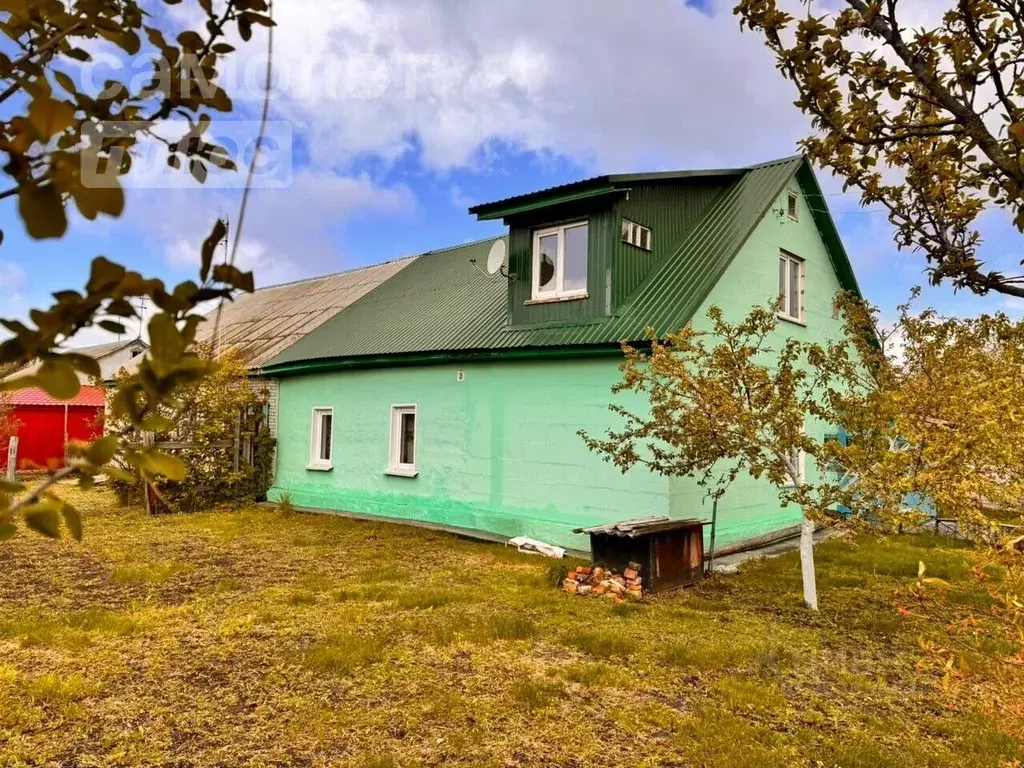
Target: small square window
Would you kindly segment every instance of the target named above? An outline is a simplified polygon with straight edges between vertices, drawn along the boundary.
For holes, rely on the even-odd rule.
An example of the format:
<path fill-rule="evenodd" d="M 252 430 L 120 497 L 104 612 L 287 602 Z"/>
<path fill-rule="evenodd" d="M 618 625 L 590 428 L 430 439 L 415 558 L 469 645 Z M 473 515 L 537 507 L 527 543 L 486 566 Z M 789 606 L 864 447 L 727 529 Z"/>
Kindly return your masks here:
<path fill-rule="evenodd" d="M 392 405 L 391 417 L 390 455 L 388 473 L 406 476 L 413 476 L 417 475 L 416 464 L 416 441 L 417 409 L 416 405 Z"/>
<path fill-rule="evenodd" d="M 333 408 L 317 407 L 313 409 L 309 465 L 310 469 L 326 470 L 332 468 L 333 434 Z"/>
<path fill-rule="evenodd" d="M 788 191 L 787 196 L 787 209 L 788 217 L 794 221 L 798 220 L 799 209 L 798 196 L 795 191 Z"/>
<path fill-rule="evenodd" d="M 652 237 L 650 229 L 627 219 L 622 219 L 622 241 L 647 251 L 652 251 Z"/>
<path fill-rule="evenodd" d="M 832 307 L 832 318 L 838 320 L 841 316 L 841 312 L 839 298 L 833 300 Z"/>

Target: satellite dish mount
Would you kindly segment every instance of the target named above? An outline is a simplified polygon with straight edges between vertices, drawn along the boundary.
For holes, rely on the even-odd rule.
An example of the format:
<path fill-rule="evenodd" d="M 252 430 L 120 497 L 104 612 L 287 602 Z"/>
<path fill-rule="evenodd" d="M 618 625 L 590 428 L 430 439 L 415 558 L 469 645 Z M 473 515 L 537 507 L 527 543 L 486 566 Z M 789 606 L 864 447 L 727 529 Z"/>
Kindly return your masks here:
<path fill-rule="evenodd" d="M 507 246 L 504 238 L 500 238 L 493 243 L 488 255 L 486 267 L 486 275 L 493 275 L 498 272 L 507 279 L 515 279 L 515 276 L 505 271 L 504 266 L 507 254 Z M 475 259 L 471 259 L 471 262 L 480 269 Z"/>

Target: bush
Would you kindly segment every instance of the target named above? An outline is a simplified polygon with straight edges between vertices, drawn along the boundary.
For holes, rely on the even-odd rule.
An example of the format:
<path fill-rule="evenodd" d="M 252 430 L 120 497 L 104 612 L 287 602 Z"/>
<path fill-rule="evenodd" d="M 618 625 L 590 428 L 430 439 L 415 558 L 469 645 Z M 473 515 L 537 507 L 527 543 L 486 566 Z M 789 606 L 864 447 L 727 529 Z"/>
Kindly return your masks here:
<path fill-rule="evenodd" d="M 178 482 L 159 480 L 156 486 L 162 500 L 171 511 L 198 511 L 219 503 L 263 500 L 271 482 L 275 441 L 266 428 L 267 393 L 264 387 L 248 377 L 246 368 L 234 350 L 229 350 L 218 358 L 218 366 L 212 375 L 181 389 L 178 405 L 174 410 L 165 409 L 160 415 L 167 428 L 154 434 L 155 442 L 187 443 L 188 447 L 163 449 L 184 461 L 188 470 L 185 480 Z M 143 484 L 141 480 L 129 482 L 125 479 L 111 478 L 111 486 L 121 503 L 131 503 L 143 500 Z M 242 450 L 238 440 L 249 447 L 250 459 L 240 458 L 237 471 L 234 465 L 236 451 Z M 122 432 L 129 426 L 112 421 L 107 426 L 107 432 Z M 113 398 L 129 376 L 123 370 L 118 378 L 118 386 L 107 396 Z"/>

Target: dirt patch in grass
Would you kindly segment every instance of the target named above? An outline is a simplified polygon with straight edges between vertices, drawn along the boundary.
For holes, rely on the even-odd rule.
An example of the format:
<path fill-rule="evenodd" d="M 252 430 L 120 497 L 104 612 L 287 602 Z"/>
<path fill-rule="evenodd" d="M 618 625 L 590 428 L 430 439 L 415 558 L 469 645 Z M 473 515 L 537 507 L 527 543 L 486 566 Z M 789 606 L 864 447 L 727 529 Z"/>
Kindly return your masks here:
<path fill-rule="evenodd" d="M 769 765 L 994 767 L 1024 758 L 1019 745 L 967 701 L 943 697 L 930 678 L 916 672 L 919 635 L 935 630 L 895 614 L 891 593 L 914 576 L 919 559 L 952 584 L 953 596 L 964 605 L 985 604 L 968 575 L 972 551 L 932 537 L 828 542 L 817 549 L 822 611 L 812 616 L 801 607 L 799 572 L 795 555 L 752 564 L 736 577 L 716 577 L 695 589 L 622 606 L 573 598 L 552 588 L 551 562 L 494 546 L 399 526 L 251 509 L 151 519 L 121 507 L 100 491 L 74 499 L 87 516 L 83 544 L 20 535 L 0 547 L 0 766 L 44 765 L 167 766 L 635 766 L 759 766 Z"/>

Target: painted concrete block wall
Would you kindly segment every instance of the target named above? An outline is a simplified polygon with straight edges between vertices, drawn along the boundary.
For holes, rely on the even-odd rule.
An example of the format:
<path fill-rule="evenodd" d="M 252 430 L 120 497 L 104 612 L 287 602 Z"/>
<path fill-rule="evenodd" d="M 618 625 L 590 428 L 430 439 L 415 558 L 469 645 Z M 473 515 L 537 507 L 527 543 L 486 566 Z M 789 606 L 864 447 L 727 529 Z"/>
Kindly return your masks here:
<path fill-rule="evenodd" d="M 586 538 L 570 534 L 574 527 L 669 512 L 667 480 L 639 469 L 623 474 L 587 450 L 576 432 L 582 427 L 598 433 L 615 422 L 608 408 L 610 387 L 619 377 L 615 356 L 580 360 L 463 364 L 464 381 L 456 381 L 460 366 L 446 365 L 351 371 L 284 378 L 280 383 L 276 485 L 272 499 L 287 491 L 298 506 L 410 519 L 484 531 L 506 536 L 525 535 L 579 549 L 589 548 Z M 390 406 L 409 403 L 417 404 L 416 464 L 419 475 L 415 478 L 388 476 Z M 312 408 L 333 407 L 333 470 L 326 472 L 308 470 Z"/>
<path fill-rule="evenodd" d="M 692 478 L 661 478 L 639 468 L 623 474 L 586 450 L 576 432 L 583 427 L 595 434 L 617 422 L 607 409 L 611 386 L 619 380 L 618 357 L 609 358 L 464 364 L 465 381 L 457 382 L 455 365 L 336 372 L 281 379 L 279 396 L 277 480 L 272 499 L 286 491 L 298 506 L 418 520 L 512 536 L 520 534 L 579 549 L 587 549 L 586 539 L 570 534 L 571 528 L 648 515 L 711 518 L 705 491 Z M 703 313 L 712 305 L 721 306 L 730 320 L 742 319 L 755 304 L 765 304 L 777 295 L 779 250 L 784 249 L 806 260 L 804 325 L 780 321 L 779 343 L 789 336 L 818 341 L 839 336 L 841 323 L 832 318 L 832 301 L 840 286 L 804 198 L 800 195 L 798 222 L 787 217 L 785 191 L 734 260 L 693 321 L 697 327 L 709 323 Z M 742 476 L 719 504 L 718 543 L 723 545 L 798 524 L 800 511 L 780 506 L 776 487 Z M 391 404 L 417 403 L 417 478 L 386 476 Z M 308 471 L 312 409 L 320 405 L 334 408 L 333 469 L 329 472 Z M 828 427 L 808 424 L 808 431 L 819 438 Z M 817 472 L 808 460 L 807 473 Z"/>
<path fill-rule="evenodd" d="M 832 318 L 833 300 L 841 288 L 823 241 L 819 234 L 805 198 L 794 180 L 789 188 L 798 194 L 798 217 L 795 222 L 786 214 L 787 192 L 783 192 L 740 251 L 693 320 L 694 327 L 699 329 L 711 326 L 705 312 L 712 306 L 720 306 L 729 322 L 741 320 L 755 304 L 768 304 L 778 293 L 778 263 L 780 248 L 805 260 L 804 325 L 780 319 L 777 333 L 780 346 L 786 338 L 820 342 L 842 337 L 842 321 Z M 783 507 L 779 504 L 776 490 L 764 482 L 741 475 L 719 503 L 717 541 L 722 545 L 750 538 L 798 524 L 801 518 L 800 510 L 793 506 Z M 696 516 L 710 518 L 711 508 L 704 491 L 693 480 L 673 477 L 670 481 L 670 511 L 673 516 L 685 517 Z M 808 434 L 819 439 L 835 428 L 819 423 L 808 423 L 805 428 Z M 812 460 L 806 459 L 806 473 L 811 480 L 818 475 Z"/>

